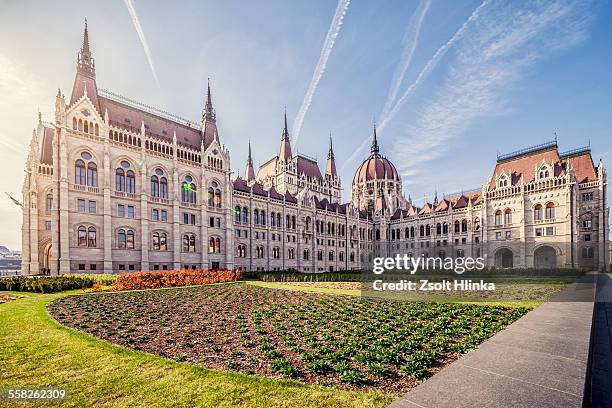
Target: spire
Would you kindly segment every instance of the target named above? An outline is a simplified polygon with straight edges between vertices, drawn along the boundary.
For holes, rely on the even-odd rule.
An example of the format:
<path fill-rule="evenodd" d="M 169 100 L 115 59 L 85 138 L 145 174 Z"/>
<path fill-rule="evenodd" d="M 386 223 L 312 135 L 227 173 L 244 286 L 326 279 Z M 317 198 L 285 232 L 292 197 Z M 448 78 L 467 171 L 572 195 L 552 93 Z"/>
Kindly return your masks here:
<path fill-rule="evenodd" d="M 247 162 L 245 170 L 245 178 L 248 184 L 249 182 L 255 181 L 255 177 L 253 164 L 251 148 L 250 140 L 249 139 L 248 148 L 248 155 Z"/>
<path fill-rule="evenodd" d="M 376 125 L 374 122 L 373 133 L 373 139 L 371 147 L 371 154 L 374 155 L 378 155 L 379 153 L 379 148 L 377 140 Z"/>
<path fill-rule="evenodd" d="M 337 174 L 334 155 L 333 150 L 332 137 L 330 131 L 329 142 L 329 147 L 326 166 L 326 176 L 335 177 L 337 176 Z"/>
<path fill-rule="evenodd" d="M 287 116 L 286 107 L 285 105 L 284 120 L 284 128 L 282 136 L 282 140 L 289 137 L 287 121 Z"/>
<path fill-rule="evenodd" d="M 284 121 L 284 128 L 281 139 L 281 145 L 280 149 L 279 158 L 286 163 L 291 159 L 292 155 L 289 135 L 287 121 L 287 117 L 286 108 L 285 106 Z"/>
<path fill-rule="evenodd" d="M 77 63 L 77 70 L 81 73 L 95 78 L 95 65 L 94 60 L 92 56 L 90 48 L 88 30 L 87 21 L 85 18 L 85 23 L 83 37 L 83 42 L 81 50 L 78 54 Z"/>
<path fill-rule="evenodd" d="M 215 120 L 216 118 L 215 112 L 212 103 L 212 101 L 210 83 L 210 78 L 208 78 L 207 87 L 207 97 L 205 105 L 205 109 L 203 113 L 203 120 L 206 118 L 210 118 L 211 120 Z"/>
<path fill-rule="evenodd" d="M 218 140 L 218 133 L 216 123 L 216 113 L 213 107 L 212 100 L 210 82 L 210 78 L 208 78 L 207 87 L 207 95 L 205 104 L 204 109 L 202 113 L 202 127 L 203 141 L 206 149 L 214 140 Z"/>

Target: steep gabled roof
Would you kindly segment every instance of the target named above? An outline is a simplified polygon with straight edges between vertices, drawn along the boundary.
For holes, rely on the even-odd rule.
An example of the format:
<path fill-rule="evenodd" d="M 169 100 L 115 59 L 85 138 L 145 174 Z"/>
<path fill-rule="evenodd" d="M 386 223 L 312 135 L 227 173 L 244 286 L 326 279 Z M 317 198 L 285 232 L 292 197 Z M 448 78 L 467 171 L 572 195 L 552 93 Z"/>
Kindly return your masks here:
<path fill-rule="evenodd" d="M 40 161 L 42 164 L 53 165 L 53 154 L 52 147 L 54 135 L 54 129 L 50 127 L 44 126 L 44 130 L 43 137 L 41 145 L 41 152 Z"/>
<path fill-rule="evenodd" d="M 234 190 L 248 193 L 251 191 L 250 190 L 245 180 L 238 176 L 234 182 L 233 185 Z"/>

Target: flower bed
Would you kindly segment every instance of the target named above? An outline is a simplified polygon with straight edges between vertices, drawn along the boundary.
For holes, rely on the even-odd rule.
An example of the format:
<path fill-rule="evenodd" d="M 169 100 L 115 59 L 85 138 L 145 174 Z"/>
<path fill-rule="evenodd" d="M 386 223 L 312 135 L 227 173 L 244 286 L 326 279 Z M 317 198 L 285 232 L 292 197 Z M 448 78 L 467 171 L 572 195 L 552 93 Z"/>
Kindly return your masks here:
<path fill-rule="evenodd" d="M 55 319 L 63 324 L 119 345 L 210 368 L 236 371 L 270 377 L 289 377 L 307 383 L 355 389 L 375 389 L 398 394 L 406 392 L 526 313 L 529 309 L 479 305 L 381 301 L 345 296 L 334 296 L 303 292 L 271 289 L 242 284 L 191 287 L 174 290 L 132 291 L 65 297 L 48 304 L 48 310 Z"/>
<path fill-rule="evenodd" d="M 211 270 L 203 269 L 201 270 L 184 270 L 154 271 L 127 273 L 119 275 L 110 289 L 115 291 L 130 290 L 137 290 L 163 288 L 186 286 L 238 281 L 243 279 L 244 275 L 242 271 L 225 269 Z"/>
<path fill-rule="evenodd" d="M 0 290 L 17 291 L 27 292 L 48 293 L 60 292 L 67 290 L 91 288 L 95 282 L 93 278 L 78 276 L 64 275 L 66 276 L 46 277 L 36 277 L 18 276 L 0 279 Z"/>

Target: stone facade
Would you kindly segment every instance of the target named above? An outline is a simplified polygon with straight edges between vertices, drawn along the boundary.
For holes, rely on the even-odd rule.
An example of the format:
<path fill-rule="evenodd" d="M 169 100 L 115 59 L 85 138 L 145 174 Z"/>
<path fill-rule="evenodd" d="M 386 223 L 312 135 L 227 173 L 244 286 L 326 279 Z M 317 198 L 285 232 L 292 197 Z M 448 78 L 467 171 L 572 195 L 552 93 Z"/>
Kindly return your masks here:
<path fill-rule="evenodd" d="M 588 147 L 559 154 L 556 141 L 499 157 L 494 172 L 481 189 L 446 196 L 418 207 L 404 197 L 401 179 L 393 164 L 381 155 L 374 131 L 371 153 L 357 170 L 351 186 L 351 202 L 341 204 L 341 179 L 337 176 L 331 137 L 324 175 L 313 158 L 292 153 L 286 117 L 278 155 L 262 165 L 255 176 L 250 149 L 244 178 L 231 179 L 230 152 L 221 144 L 209 85 L 200 125 L 98 88 L 86 27 L 70 101 L 58 89 L 54 123 L 45 123 L 40 117 L 32 136 L 23 186 L 23 274 L 36 274 L 45 269 L 52 274 L 186 268 L 238 268 L 252 271 L 293 269 L 308 272 L 318 272 L 369 268 L 373 257 L 407 253 L 416 256 L 483 256 L 488 265 L 501 267 L 562 266 L 583 266 L 604 269 L 609 263 L 608 209 L 606 199 L 606 172 L 602 163 L 594 166 Z"/>

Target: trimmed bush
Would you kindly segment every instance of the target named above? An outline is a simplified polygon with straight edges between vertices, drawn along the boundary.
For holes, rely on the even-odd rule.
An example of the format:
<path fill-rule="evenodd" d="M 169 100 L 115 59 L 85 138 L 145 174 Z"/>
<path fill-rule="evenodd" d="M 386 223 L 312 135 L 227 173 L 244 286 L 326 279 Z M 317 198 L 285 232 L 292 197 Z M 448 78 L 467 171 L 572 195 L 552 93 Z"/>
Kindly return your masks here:
<path fill-rule="evenodd" d="M 91 288 L 96 283 L 93 278 L 81 276 L 64 275 L 55 277 L 31 277 L 19 276 L 0 279 L 0 290 L 43 293 L 49 293 L 60 292 L 66 290 Z"/>
<path fill-rule="evenodd" d="M 151 289 L 198 285 L 217 283 L 238 281 L 243 279 L 244 275 L 242 271 L 225 269 L 213 270 L 201 269 L 203 270 L 183 270 L 153 271 L 128 273 L 120 274 L 110 289 L 115 291 Z"/>

